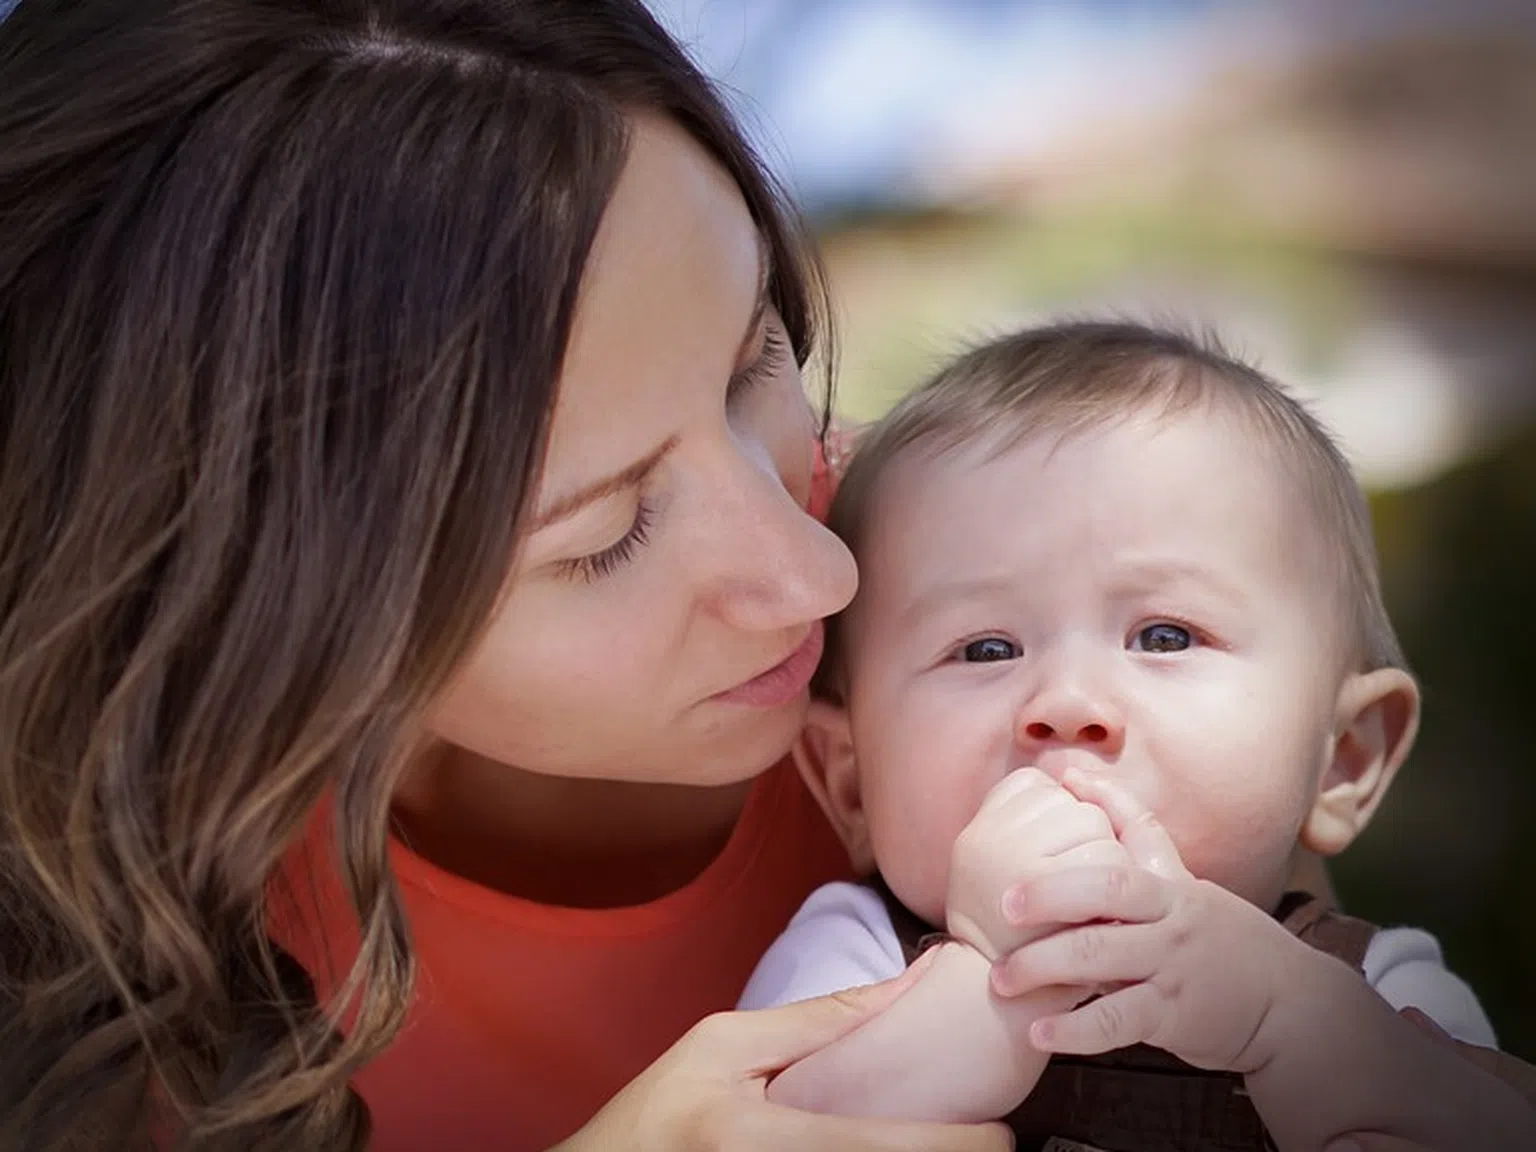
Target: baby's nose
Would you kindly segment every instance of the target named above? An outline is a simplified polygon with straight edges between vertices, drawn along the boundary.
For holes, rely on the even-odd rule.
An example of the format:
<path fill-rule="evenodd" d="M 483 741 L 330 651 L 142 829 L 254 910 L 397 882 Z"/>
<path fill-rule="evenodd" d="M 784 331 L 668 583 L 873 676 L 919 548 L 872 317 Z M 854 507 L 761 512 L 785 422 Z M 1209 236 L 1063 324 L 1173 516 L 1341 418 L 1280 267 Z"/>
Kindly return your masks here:
<path fill-rule="evenodd" d="M 1124 743 L 1124 721 L 1118 710 L 1108 702 L 1078 692 L 1056 691 L 1035 696 L 1021 709 L 1016 724 L 1016 740 L 1023 747 L 1035 749 L 1064 746 L 1085 748 L 1104 755 L 1117 755 Z"/>

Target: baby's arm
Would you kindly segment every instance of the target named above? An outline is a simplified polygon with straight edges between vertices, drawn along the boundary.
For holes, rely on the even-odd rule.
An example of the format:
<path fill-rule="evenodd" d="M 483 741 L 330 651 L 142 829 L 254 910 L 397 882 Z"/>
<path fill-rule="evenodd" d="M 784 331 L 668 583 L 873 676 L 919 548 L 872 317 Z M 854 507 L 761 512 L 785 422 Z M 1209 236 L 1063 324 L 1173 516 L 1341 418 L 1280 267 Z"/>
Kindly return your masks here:
<path fill-rule="evenodd" d="M 968 944 L 950 940 L 933 949 L 917 982 L 885 1011 L 839 1041 L 789 1067 L 769 1084 L 769 1099 L 811 1111 L 876 1118 L 960 1122 L 996 1119 L 1012 1110 L 1035 1084 L 1049 1058 L 1024 1041 L 1033 1020 L 1068 1010 L 1083 996 L 1074 989 L 1043 988 L 1011 1002 L 998 999 L 989 989 L 990 960 Z"/>
<path fill-rule="evenodd" d="M 1536 1108 L 1514 1088 L 1406 1020 L 1346 966 L 1315 952 L 1311 965 L 1293 968 L 1290 986 L 1280 991 L 1252 1047 L 1258 1066 L 1246 1076 L 1246 1088 L 1281 1149 L 1322 1149 L 1342 1137 L 1363 1132 L 1388 1134 L 1439 1152 L 1515 1152 L 1536 1147 Z"/>
<path fill-rule="evenodd" d="M 1035 1018 L 1069 1009 L 1077 998 L 1060 990 L 1040 990 L 1015 1002 L 998 1001 L 989 990 L 989 960 L 965 944 L 948 941 L 920 960 L 925 970 L 914 985 L 885 1012 L 840 1041 L 786 1069 L 768 1086 L 769 1099 L 811 1111 L 878 1118 L 988 1120 L 1008 1112 L 1037 1079 L 1047 1057 L 1018 1042 Z M 903 967 L 901 947 L 880 898 L 867 887 L 831 883 L 814 893 L 763 957 L 743 993 L 739 1007 L 761 1009 L 895 976 Z"/>

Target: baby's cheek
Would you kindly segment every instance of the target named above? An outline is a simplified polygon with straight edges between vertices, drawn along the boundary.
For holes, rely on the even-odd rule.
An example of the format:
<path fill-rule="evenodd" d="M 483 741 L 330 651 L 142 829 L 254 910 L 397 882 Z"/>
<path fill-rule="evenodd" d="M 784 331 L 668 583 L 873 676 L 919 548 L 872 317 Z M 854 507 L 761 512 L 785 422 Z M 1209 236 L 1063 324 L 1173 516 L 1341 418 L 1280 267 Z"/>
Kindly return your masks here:
<path fill-rule="evenodd" d="M 887 884 L 902 903 L 931 924 L 942 925 L 954 842 L 970 817 L 962 804 L 956 804 L 953 796 L 942 798 L 909 793 L 884 811 L 871 811 L 873 843 L 877 865 Z"/>
<path fill-rule="evenodd" d="M 859 749 L 865 809 L 877 866 L 893 892 L 908 907 L 930 923 L 942 925 L 953 847 L 962 830 L 969 824 L 998 775 L 1004 758 L 989 735 L 999 727 L 970 700 L 947 693 L 917 690 L 893 693 L 876 701 L 867 714 L 880 717 L 883 723 L 866 727 L 855 723 L 854 742 Z"/>
<path fill-rule="evenodd" d="M 1274 890 L 1289 871 L 1291 852 L 1295 841 L 1273 817 L 1266 819 L 1229 812 L 1223 815 L 1209 816 L 1190 826 L 1169 828 L 1186 866 L 1193 875 L 1216 884 L 1259 905 L 1268 904 L 1276 894 Z"/>

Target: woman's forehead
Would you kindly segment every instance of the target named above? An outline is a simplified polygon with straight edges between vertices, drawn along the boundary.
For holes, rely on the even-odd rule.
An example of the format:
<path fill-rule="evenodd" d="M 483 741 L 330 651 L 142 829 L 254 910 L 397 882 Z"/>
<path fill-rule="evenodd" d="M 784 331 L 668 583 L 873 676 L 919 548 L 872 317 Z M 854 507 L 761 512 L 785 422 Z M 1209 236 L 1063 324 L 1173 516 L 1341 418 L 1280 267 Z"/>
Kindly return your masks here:
<path fill-rule="evenodd" d="M 715 404 L 735 367 L 760 296 L 764 257 L 760 237 L 736 182 L 684 131 L 665 119 L 637 117 L 627 158 L 598 232 L 584 277 L 561 377 L 545 473 L 547 486 L 580 484 L 588 473 L 603 473 L 644 455 L 676 430 L 694 404 Z"/>

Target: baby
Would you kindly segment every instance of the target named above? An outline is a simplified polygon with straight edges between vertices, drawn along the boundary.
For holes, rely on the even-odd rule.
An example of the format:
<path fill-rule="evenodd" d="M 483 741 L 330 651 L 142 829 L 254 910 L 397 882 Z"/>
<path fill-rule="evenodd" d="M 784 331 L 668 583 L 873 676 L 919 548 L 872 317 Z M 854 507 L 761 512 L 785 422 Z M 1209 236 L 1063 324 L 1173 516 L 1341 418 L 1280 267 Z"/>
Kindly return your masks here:
<path fill-rule="evenodd" d="M 833 884 L 813 894 L 753 974 L 741 1006 L 778 1004 L 892 976 L 937 942 L 917 983 L 882 1016 L 776 1078 L 770 1095 L 804 1107 L 853 1114 L 965 1120 L 1009 1116 L 1022 1149 L 1176 1150 L 1320 1147 L 1343 1133 L 1390 1128 L 1406 1111 L 1417 1133 L 1481 1104 L 1431 1090 L 1445 1080 L 1402 1039 L 1400 1008 L 1414 1006 L 1459 1040 L 1492 1047 L 1493 1032 L 1469 988 L 1444 968 L 1436 941 L 1417 929 L 1376 930 L 1299 891 L 1370 822 L 1415 738 L 1420 699 L 1382 604 L 1367 506 L 1340 452 L 1311 416 L 1265 376 L 1211 346 L 1134 325 L 1079 323 L 1023 332 L 968 353 L 900 404 L 861 441 L 834 501 L 830 523 L 859 557 L 861 591 L 831 632 L 820 695 L 798 752 L 802 771 L 869 884 Z"/>

